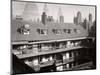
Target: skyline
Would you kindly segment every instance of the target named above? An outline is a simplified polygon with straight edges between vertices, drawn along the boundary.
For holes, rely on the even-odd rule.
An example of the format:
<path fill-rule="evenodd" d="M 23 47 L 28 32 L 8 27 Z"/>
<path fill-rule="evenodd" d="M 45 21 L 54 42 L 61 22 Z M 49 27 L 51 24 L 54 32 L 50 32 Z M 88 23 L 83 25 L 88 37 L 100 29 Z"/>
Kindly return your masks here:
<path fill-rule="evenodd" d="M 69 22 L 67 23 L 71 22 L 72 23 L 73 22 L 73 18 L 76 16 L 78 11 L 80 11 L 82 16 L 82 20 L 86 18 L 87 18 L 88 21 L 89 12 L 90 14 L 91 12 L 93 20 L 92 21 L 96 20 L 95 19 L 95 7 L 89 6 L 85 6 L 71 5 L 55 4 L 46 3 L 47 5 L 47 9 L 48 7 L 47 11 L 47 15 L 49 16 L 53 16 L 54 19 L 57 20 L 59 16 L 59 8 L 61 8 L 62 15 L 64 16 L 64 22 Z M 41 16 L 44 9 L 45 3 L 36 3 L 32 2 L 34 3 L 30 2 L 16 2 L 16 1 L 12 3 L 12 14 L 14 18 L 16 15 L 22 15 L 24 12 L 23 11 L 27 12 L 25 11 L 25 7 L 27 3 L 32 5 L 33 4 L 32 8 L 26 9 L 30 11 L 29 13 L 32 13 L 29 15 L 31 16 L 27 18 L 32 18 L 33 19 L 32 15 L 33 16 L 37 19 L 37 18 L 41 19 Z M 35 14 L 32 14 L 33 13 Z"/>

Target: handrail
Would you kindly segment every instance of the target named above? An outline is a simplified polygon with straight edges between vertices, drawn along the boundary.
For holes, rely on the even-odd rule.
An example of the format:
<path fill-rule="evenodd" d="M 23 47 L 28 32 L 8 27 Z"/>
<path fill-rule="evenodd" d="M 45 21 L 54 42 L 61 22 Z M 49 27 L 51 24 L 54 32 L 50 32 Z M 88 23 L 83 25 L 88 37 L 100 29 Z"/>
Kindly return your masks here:
<path fill-rule="evenodd" d="M 70 40 L 68 41 L 72 40 L 76 40 L 87 39 L 91 39 L 92 38 L 93 39 L 95 37 L 81 37 L 77 38 L 73 38 L 67 39 L 53 40 L 49 40 L 45 41 L 46 40 L 42 41 L 34 42 L 22 41 L 18 42 L 14 41 L 10 43 L 13 45 L 14 44 L 33 44 L 44 43 L 55 42 L 66 41 Z"/>
<path fill-rule="evenodd" d="M 84 47 L 79 46 L 77 47 L 70 48 L 60 49 L 49 51 L 43 52 L 39 52 L 27 54 L 17 55 L 16 56 L 20 59 L 31 57 L 42 55 L 49 54 L 62 52 L 71 50 L 75 49 L 84 48 Z"/>

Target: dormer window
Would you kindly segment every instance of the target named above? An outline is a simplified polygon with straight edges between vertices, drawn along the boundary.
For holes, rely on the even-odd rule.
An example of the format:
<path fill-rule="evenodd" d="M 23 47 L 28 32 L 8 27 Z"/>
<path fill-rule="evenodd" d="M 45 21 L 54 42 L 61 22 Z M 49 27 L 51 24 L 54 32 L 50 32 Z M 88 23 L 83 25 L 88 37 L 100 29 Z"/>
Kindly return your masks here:
<path fill-rule="evenodd" d="M 71 33 L 71 29 L 63 29 L 64 33 L 69 34 Z"/>
<path fill-rule="evenodd" d="M 29 25 L 27 24 L 25 25 L 24 25 L 19 28 L 18 29 L 17 31 L 21 34 L 22 34 L 26 35 L 30 33 Z"/>
<path fill-rule="evenodd" d="M 68 33 L 68 29 L 63 29 L 64 33 Z"/>
<path fill-rule="evenodd" d="M 74 29 L 74 32 L 79 34 L 80 33 L 80 29 Z"/>
<path fill-rule="evenodd" d="M 68 34 L 70 34 L 71 33 L 71 29 L 68 29 Z"/>
<path fill-rule="evenodd" d="M 52 29 L 52 32 L 57 35 L 61 34 L 61 29 Z"/>
<path fill-rule="evenodd" d="M 52 29 L 52 31 L 55 35 L 57 33 L 55 29 Z"/>
<path fill-rule="evenodd" d="M 37 29 L 37 31 L 38 33 L 43 35 L 47 35 L 48 31 L 47 29 Z"/>
<path fill-rule="evenodd" d="M 24 29 L 23 32 L 24 36 L 25 35 L 29 34 L 29 29 Z"/>

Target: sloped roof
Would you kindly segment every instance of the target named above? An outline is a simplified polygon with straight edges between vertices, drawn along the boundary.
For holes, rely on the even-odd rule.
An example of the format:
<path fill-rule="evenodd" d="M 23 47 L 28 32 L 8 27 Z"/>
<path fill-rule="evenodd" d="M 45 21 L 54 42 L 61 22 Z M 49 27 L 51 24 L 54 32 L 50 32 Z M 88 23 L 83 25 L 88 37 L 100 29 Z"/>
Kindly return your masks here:
<path fill-rule="evenodd" d="M 20 20 L 14 20 L 16 19 L 12 20 L 11 29 L 11 41 L 19 41 L 26 40 L 30 41 L 39 40 L 52 40 L 67 39 L 71 38 L 86 37 L 88 35 L 86 31 L 87 30 L 83 30 L 85 29 L 83 28 L 79 25 L 75 25 L 71 23 L 55 23 L 51 22 L 46 24 L 46 25 L 41 24 L 43 23 L 31 22 Z M 55 35 L 52 31 L 52 29 L 80 29 L 81 30 L 80 34 L 73 33 L 69 34 L 65 34 L 63 33 L 59 35 Z M 21 26 L 26 25 L 24 24 L 29 24 L 30 25 L 29 29 L 30 27 L 30 34 L 28 35 L 23 35 L 18 32 L 17 33 L 17 29 Z M 48 34 L 46 35 L 42 35 L 38 34 L 37 29 L 48 29 Z"/>

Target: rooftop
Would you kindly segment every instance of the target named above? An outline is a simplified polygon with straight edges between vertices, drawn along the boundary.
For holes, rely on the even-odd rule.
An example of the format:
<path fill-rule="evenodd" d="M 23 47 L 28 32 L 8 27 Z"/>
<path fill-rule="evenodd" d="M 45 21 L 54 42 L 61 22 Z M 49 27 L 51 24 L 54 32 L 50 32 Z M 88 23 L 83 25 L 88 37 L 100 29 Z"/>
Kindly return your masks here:
<path fill-rule="evenodd" d="M 74 38 L 85 37 L 89 34 L 87 32 L 82 26 L 73 24 L 74 23 L 61 23 L 49 22 L 45 24 L 47 25 L 43 25 L 41 22 L 37 22 L 27 21 L 14 19 L 12 20 L 11 29 L 11 40 L 14 41 L 24 41 L 24 40 L 28 41 L 32 41 L 36 40 L 34 41 L 39 40 L 56 40 L 65 39 Z M 79 29 L 80 31 L 80 33 L 77 33 L 73 32 L 70 34 L 60 33 L 62 34 L 57 35 L 52 32 L 52 29 L 63 29 L 61 30 L 66 29 Z M 29 26 L 30 31 L 28 35 L 21 34 L 17 31 L 18 29 L 19 28 L 24 25 L 25 25 L 28 24 Z M 48 34 L 46 35 L 42 35 L 37 32 L 37 29 L 48 29 Z"/>

